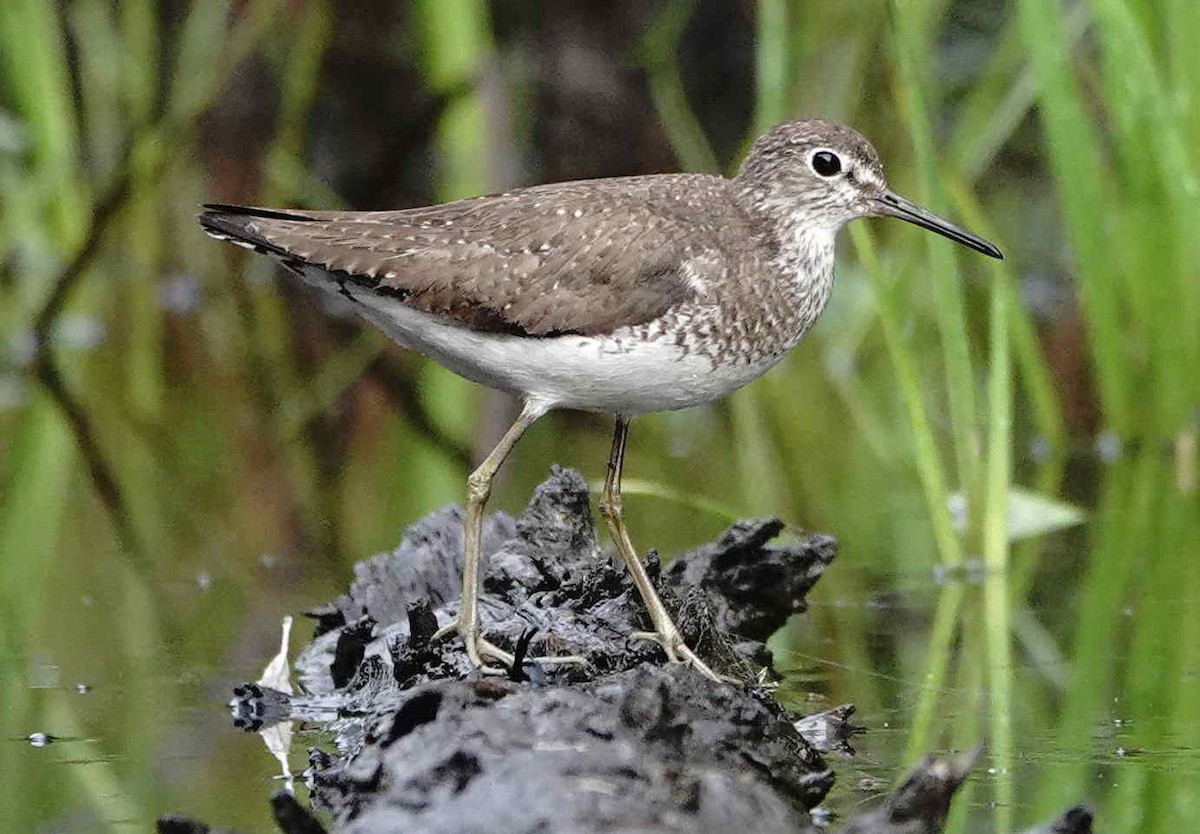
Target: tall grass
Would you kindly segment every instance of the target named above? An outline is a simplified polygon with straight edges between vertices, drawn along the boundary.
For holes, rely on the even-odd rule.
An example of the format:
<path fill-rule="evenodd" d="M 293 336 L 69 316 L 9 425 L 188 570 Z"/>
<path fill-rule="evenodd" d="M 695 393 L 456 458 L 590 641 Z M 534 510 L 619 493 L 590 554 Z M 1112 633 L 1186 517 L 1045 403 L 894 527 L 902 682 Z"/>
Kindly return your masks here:
<path fill-rule="evenodd" d="M 7 351 L 28 335 L 34 355 L 23 383 L 25 405 L 0 417 L 4 439 L 4 498 L 0 512 L 0 630 L 5 635 L 0 656 L 6 688 L 0 719 L 10 739 L 50 723 L 56 734 L 86 738 L 98 735 L 77 712 L 84 704 L 61 689 L 44 698 L 29 686 L 29 676 L 49 651 L 58 658 L 96 652 L 96 633 L 72 650 L 71 628 L 53 616 L 63 600 L 87 597 L 90 570 L 126 578 L 126 585 L 106 607 L 105 630 L 124 665 L 129 715 L 149 714 L 161 671 L 137 659 L 155 657 L 180 626 L 177 611 L 163 623 L 161 575 L 175 572 L 164 560 L 196 523 L 180 523 L 184 506 L 163 485 L 179 482 L 180 469 L 161 441 L 174 419 L 165 412 L 171 380 L 163 352 L 167 322 L 159 299 L 160 281 L 173 259 L 167 249 L 179 235 L 175 160 L 194 144 L 198 121 L 233 71 L 259 46 L 281 4 L 250 2 L 234 20 L 224 4 L 195 3 L 165 49 L 157 2 L 110 4 L 81 0 L 68 6 L 18 1 L 0 10 L 0 64 L 6 105 L 25 128 L 20 159 L 4 159 L 2 248 L 10 257 L 0 316 Z M 93 761 L 74 784 L 38 778 L 39 768 L 16 766 L 0 798 L 6 825 L 21 831 L 73 806 L 76 795 L 91 803 L 101 824 L 152 814 L 146 790 L 154 781 L 153 733 L 123 733 L 116 745 L 79 754 Z M 64 322 L 115 332 L 98 358 L 70 345 Z M 121 629 L 140 635 L 140 646 L 122 645 Z M 68 69 L 68 42 L 75 49 L 80 77 Z M 121 754 L 140 764 L 124 772 L 113 763 Z M 188 224 L 199 194 L 183 197 Z M 195 423 L 187 442 L 203 445 L 203 433 Z M 197 661 L 193 652 L 173 659 L 184 667 Z M 170 53 L 177 62 L 162 73 L 160 59 Z M 10 379 L 13 356 L 6 356 L 6 379 Z"/>
<path fill-rule="evenodd" d="M 938 62 L 970 4 L 759 2 L 754 11 L 754 114 L 745 139 L 782 118 L 814 112 L 853 122 L 880 145 L 894 187 L 998 240 L 1010 259 L 994 265 L 945 241 L 887 221 L 855 223 L 841 252 L 834 302 L 818 327 L 778 371 L 711 410 L 638 421 L 632 440 L 629 514 L 640 543 L 678 550 L 738 513 L 780 512 L 797 525 L 833 530 L 843 541 L 843 568 L 828 573 L 817 596 L 826 600 L 870 598 L 892 576 L 929 578 L 936 564 L 948 569 L 919 627 L 891 634 L 882 653 L 871 609 L 816 605 L 808 634 L 825 635 L 832 689 L 848 669 L 874 669 L 852 691 L 866 715 L 903 708 L 907 754 L 986 741 L 995 778 L 977 786 L 1001 831 L 1096 795 L 1111 831 L 1195 828 L 1200 811 L 1156 761 L 1132 762 L 1113 792 L 1096 780 L 1095 733 L 1115 717 L 1134 722 L 1137 742 L 1152 749 L 1200 747 L 1194 715 L 1200 699 L 1183 674 L 1197 664 L 1195 611 L 1169 601 L 1200 598 L 1194 565 L 1200 533 L 1193 480 L 1200 387 L 1200 203 L 1198 199 L 1200 59 L 1191 41 L 1200 24 L 1196 3 L 1139 0 L 1019 0 L 984 40 L 986 55 L 955 77 Z M 414 390 L 399 411 L 382 396 L 379 335 L 333 336 L 303 329 L 320 347 L 297 343 L 296 307 L 271 285 L 271 267 L 201 240 L 191 215 L 213 193 L 198 126 L 212 105 L 252 63 L 278 92 L 278 108 L 263 122 L 258 202 L 334 206 L 342 201 L 309 163 L 308 128 L 342 18 L 331 2 L 186 2 L 173 20 L 155 0 L 9 1 L 0 8 L 0 81 L 4 111 L 19 127 L 16 149 L 0 144 L 1 329 L 10 345 L 33 341 L 33 362 L 12 349 L 0 377 L 25 399 L 0 415 L 0 661 L 4 736 L 14 739 L 47 722 L 96 739 L 83 801 L 100 820 L 145 813 L 174 792 L 154 774 L 152 743 L 131 719 L 167 691 L 162 679 L 220 659 L 210 646 L 233 643 L 243 621 L 213 611 L 246 612 L 303 585 L 308 603 L 343 584 L 347 563 L 394 542 L 398 528 L 440 502 L 459 498 L 480 415 L 497 401 L 415 357 L 398 360 L 394 377 Z M 407 6 L 403 48 L 438 110 L 430 200 L 500 189 L 534 116 L 517 106 L 527 67 L 505 56 L 486 2 L 421 0 Z M 1010 488 L 1018 483 L 1057 497 L 1067 458 L 1096 439 L 1068 421 L 1033 317 L 1021 299 L 1026 275 L 1059 270 L 1068 274 L 1086 335 L 1085 353 L 1104 435 L 1125 453 L 1102 470 L 1087 559 L 1048 560 L 1039 542 L 1010 542 Z M 619 58 L 644 72 L 649 98 L 682 168 L 730 172 L 738 160 L 718 158 L 693 105 L 679 51 L 700 4 L 672 0 Z M 514 460 L 510 508 L 555 459 L 598 473 L 608 441 L 598 422 L 562 417 L 533 432 Z M 46 699 L 21 683 L 35 658 L 50 655 L 64 668 L 117 670 L 128 681 L 117 731 L 58 694 Z M 62 784 L 22 768 L 8 747 L 2 818 L 23 831 L 72 806 Z M 1047 721 L 1066 755 L 1031 772 L 1018 751 Z M 203 304 L 184 315 L 162 306 L 164 279 L 180 273 L 197 281 Z M 1061 243 L 1027 221 L 1030 200 L 1053 200 L 1063 231 Z M 177 590 L 198 573 L 213 574 L 230 592 L 200 605 Z M 207 773 L 187 790 L 217 803 L 238 779 L 232 772 Z M 114 576 L 121 580 L 87 616 L 64 615 L 64 599 L 92 595 Z M 267 551 L 304 570 L 269 577 L 246 566 Z M 100 323 L 109 336 L 99 347 L 71 342 L 81 323 Z M 813 643 L 797 628 L 775 645 L 811 657 Z M 240 808 L 222 823 L 267 827 L 262 811 Z M 1050 452 L 1038 463 L 1026 451 L 1037 437 Z M 978 562 L 986 575 L 977 585 L 961 578 Z M 1040 604 L 1057 587 L 1070 588 L 1051 609 Z"/>

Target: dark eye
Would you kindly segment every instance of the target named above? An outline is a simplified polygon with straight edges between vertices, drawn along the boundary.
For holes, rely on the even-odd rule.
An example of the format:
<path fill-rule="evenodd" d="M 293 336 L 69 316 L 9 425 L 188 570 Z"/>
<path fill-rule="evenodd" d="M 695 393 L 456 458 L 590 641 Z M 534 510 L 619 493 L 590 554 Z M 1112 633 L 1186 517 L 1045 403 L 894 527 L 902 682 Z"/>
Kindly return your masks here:
<path fill-rule="evenodd" d="M 836 175 L 842 171 L 842 162 L 838 155 L 828 150 L 819 150 L 812 155 L 810 162 L 812 168 L 819 176 L 826 177 L 831 177 Z"/>

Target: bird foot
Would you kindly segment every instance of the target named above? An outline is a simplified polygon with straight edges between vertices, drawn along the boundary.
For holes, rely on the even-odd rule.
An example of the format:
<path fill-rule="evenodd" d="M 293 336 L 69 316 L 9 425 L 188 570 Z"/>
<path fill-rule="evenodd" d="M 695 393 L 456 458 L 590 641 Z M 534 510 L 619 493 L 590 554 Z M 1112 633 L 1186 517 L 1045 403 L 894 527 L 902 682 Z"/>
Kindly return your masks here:
<path fill-rule="evenodd" d="M 507 676 L 515 663 L 515 658 L 513 654 L 502 649 L 481 636 L 477 628 L 467 629 L 461 627 L 459 621 L 456 619 L 436 630 L 430 642 L 439 640 L 455 632 L 463 639 L 470 662 L 484 675 Z M 576 655 L 542 656 L 527 659 L 542 665 L 589 664 L 587 658 Z M 484 657 L 500 663 L 502 667 L 489 666 L 484 661 Z"/>
<path fill-rule="evenodd" d="M 739 685 L 743 683 L 735 678 L 717 673 L 701 660 L 691 648 L 686 645 L 678 631 L 672 628 L 661 631 L 637 631 L 630 634 L 631 639 L 652 641 L 661 646 L 667 656 L 668 662 L 682 662 L 694 668 L 706 677 L 715 682 Z"/>

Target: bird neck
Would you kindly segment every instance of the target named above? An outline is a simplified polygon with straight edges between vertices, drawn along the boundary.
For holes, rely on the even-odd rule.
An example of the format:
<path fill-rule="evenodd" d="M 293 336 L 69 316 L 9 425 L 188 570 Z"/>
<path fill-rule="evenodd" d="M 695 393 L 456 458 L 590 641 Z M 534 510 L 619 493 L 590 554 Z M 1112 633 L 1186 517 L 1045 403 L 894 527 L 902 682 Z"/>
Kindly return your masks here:
<path fill-rule="evenodd" d="M 802 333 L 808 329 L 824 309 L 831 293 L 834 271 L 835 237 L 842 224 L 825 212 L 808 210 L 804 203 L 793 200 L 773 200 L 768 197 L 755 202 L 754 210 L 760 219 L 760 228 L 764 230 L 773 254 L 772 263 L 779 277 L 782 293 L 797 319 L 797 327 Z"/>
<path fill-rule="evenodd" d="M 803 268 L 799 272 L 818 274 L 832 271 L 834 252 L 834 238 L 845 221 L 840 215 L 832 212 L 824 205 L 799 199 L 792 195 L 783 195 L 751 182 L 742 182 L 738 194 L 738 199 L 745 211 L 755 218 L 755 225 L 764 232 L 767 239 L 777 253 L 777 259 L 790 265 Z"/>
<path fill-rule="evenodd" d="M 755 228 L 763 245 L 761 251 L 769 253 L 765 262 L 759 262 L 771 277 L 770 286 L 758 289 L 770 309 L 762 312 L 775 320 L 775 330 L 782 340 L 772 351 L 782 353 L 794 346 L 812 326 L 827 304 L 832 289 L 834 269 L 834 240 L 842 222 L 803 200 L 780 195 L 776 190 L 745 177 L 737 177 L 737 200 Z"/>
<path fill-rule="evenodd" d="M 781 279 L 782 289 L 793 316 L 796 342 L 812 326 L 823 311 L 831 295 L 834 273 L 834 242 L 837 229 L 817 225 L 793 222 L 779 226 L 777 233 L 777 253 L 774 260 Z"/>

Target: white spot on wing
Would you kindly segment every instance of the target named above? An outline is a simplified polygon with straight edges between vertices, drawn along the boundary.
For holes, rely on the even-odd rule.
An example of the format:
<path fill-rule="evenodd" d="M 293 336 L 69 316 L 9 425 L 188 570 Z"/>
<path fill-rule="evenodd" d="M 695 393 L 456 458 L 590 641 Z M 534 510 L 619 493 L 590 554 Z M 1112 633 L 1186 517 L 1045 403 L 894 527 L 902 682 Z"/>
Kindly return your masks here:
<path fill-rule="evenodd" d="M 682 263 L 680 269 L 680 275 L 697 296 L 703 295 L 707 291 L 708 287 L 707 283 L 701 274 L 694 261 L 689 260 Z"/>
<path fill-rule="evenodd" d="M 710 280 L 714 275 L 719 276 L 723 271 L 723 265 L 720 255 L 711 251 L 704 251 L 699 254 L 684 260 L 680 267 L 680 275 L 697 296 L 702 298 L 710 292 Z"/>

